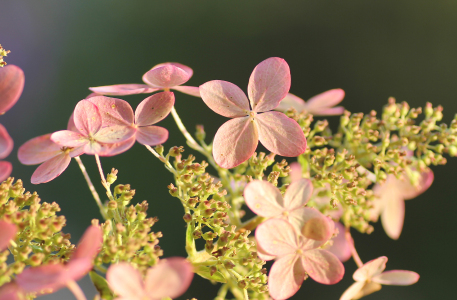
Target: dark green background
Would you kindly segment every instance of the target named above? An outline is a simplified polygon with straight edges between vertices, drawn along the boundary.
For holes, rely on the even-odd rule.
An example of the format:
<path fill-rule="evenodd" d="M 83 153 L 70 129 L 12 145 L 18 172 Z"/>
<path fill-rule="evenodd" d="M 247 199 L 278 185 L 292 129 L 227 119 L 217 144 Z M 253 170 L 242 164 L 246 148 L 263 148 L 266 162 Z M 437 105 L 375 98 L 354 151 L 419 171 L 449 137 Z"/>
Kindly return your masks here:
<path fill-rule="evenodd" d="M 155 64 L 170 61 L 180 62 L 194 68 L 194 75 L 188 84 L 197 86 L 212 79 L 222 79 L 235 83 L 245 90 L 252 69 L 261 61 L 272 56 L 282 57 L 290 64 L 292 76 L 292 92 L 306 99 L 331 88 L 343 88 L 347 95 L 343 103 L 349 111 L 367 113 L 372 109 L 380 110 L 390 95 L 413 106 L 423 106 L 427 101 L 444 106 L 444 119 L 448 124 L 457 110 L 456 96 L 457 36 L 457 2 L 440 0 L 431 1 L 411 0 L 380 1 L 368 0 L 311 1 L 305 0 L 250 0 L 240 1 L 218 0 L 160 0 L 97 0 L 61 1 L 0 0 L 0 43 L 12 52 L 5 61 L 22 67 L 27 78 L 24 93 L 19 101 L 1 120 L 15 141 L 14 153 L 6 159 L 14 163 L 13 177 L 24 179 L 27 190 L 37 190 L 44 201 L 59 203 L 68 220 L 67 232 L 71 232 L 75 243 L 93 218 L 100 217 L 75 161 L 60 177 L 49 183 L 34 186 L 28 181 L 36 167 L 20 165 L 16 157 L 17 148 L 30 138 L 64 128 L 75 104 L 89 93 L 87 87 L 120 83 L 140 83 L 142 74 Z M 457 263 L 455 236 L 456 190 L 454 172 L 457 162 L 451 159 L 446 167 L 435 168 L 435 183 L 424 195 L 406 203 L 406 221 L 402 235 L 398 241 L 388 239 L 378 223 L 372 236 L 356 236 L 356 245 L 364 262 L 385 254 L 389 258 L 388 269 L 414 270 L 422 276 L 419 283 L 410 287 L 387 287 L 366 299 L 451 299 L 455 294 L 455 270 Z M 184 254 L 184 225 L 181 205 L 169 195 L 166 187 L 173 179 L 152 155 L 137 144 L 128 152 L 116 157 L 101 159 L 106 173 L 113 166 L 120 170 L 118 183 L 130 183 L 137 190 L 135 201 L 149 200 L 150 216 L 159 216 L 160 222 L 152 228 L 165 234 L 160 243 L 166 257 Z M 210 138 L 226 119 L 210 111 L 200 99 L 177 93 L 176 108 L 192 133 L 195 124 L 204 124 Z M 346 265 L 346 275 L 342 282 L 333 286 L 322 286 L 308 279 L 294 299 L 337 299 L 352 282 L 351 276 L 356 266 L 351 260 Z M 193 285 L 184 297 L 205 300 L 215 297 L 217 287 L 195 277 Z M 185 144 L 170 116 L 159 124 L 171 130 L 170 138 L 165 147 Z M 93 156 L 82 156 L 94 182 L 99 183 Z M 74 299 L 66 290 L 42 299 Z M 124 97 L 135 107 L 144 96 Z M 94 294 L 93 289 L 86 287 L 88 298 Z M 103 195 L 101 184 L 95 184 L 98 191 Z"/>

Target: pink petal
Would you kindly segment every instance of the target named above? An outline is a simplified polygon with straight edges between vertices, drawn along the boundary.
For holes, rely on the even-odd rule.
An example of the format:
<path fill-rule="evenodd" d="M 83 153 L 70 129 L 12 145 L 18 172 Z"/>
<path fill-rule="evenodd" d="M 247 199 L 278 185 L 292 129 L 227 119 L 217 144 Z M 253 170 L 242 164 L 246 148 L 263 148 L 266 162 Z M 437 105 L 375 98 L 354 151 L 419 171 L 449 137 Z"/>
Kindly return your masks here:
<path fill-rule="evenodd" d="M 329 108 L 319 110 L 318 112 L 314 113 L 314 115 L 319 116 L 328 116 L 339 115 L 343 114 L 344 110 L 345 110 L 344 107 L 340 106 L 335 107 Z"/>
<path fill-rule="evenodd" d="M 72 260 L 74 259 L 87 258 L 93 260 L 100 251 L 102 246 L 103 240 L 103 233 L 100 227 L 94 225 L 90 225 L 86 230 L 70 259 Z"/>
<path fill-rule="evenodd" d="M 293 94 L 289 93 L 281 100 L 281 101 L 277 107 L 274 109 L 276 110 L 285 112 L 290 109 L 294 109 L 299 113 L 305 110 L 306 110 L 305 101 L 299 97 Z"/>
<path fill-rule="evenodd" d="M 124 262 L 122 262 L 117 264 L 111 265 L 107 272 L 106 278 L 111 288 L 114 292 L 122 297 L 133 300 L 148 299 L 144 286 L 142 277 L 140 273 L 129 264 Z"/>
<path fill-rule="evenodd" d="M 290 298 L 292 296 L 299 290 L 306 274 L 306 273 L 296 254 L 290 254 L 281 258 L 274 263 L 270 271 L 268 281 L 269 293 L 273 298 L 278 300 Z"/>
<path fill-rule="evenodd" d="M 313 186 L 310 180 L 302 178 L 300 180 L 292 182 L 287 189 L 284 198 L 284 205 L 288 210 L 292 210 L 303 206 L 307 203 L 313 192 Z"/>
<path fill-rule="evenodd" d="M 332 246 L 325 248 L 339 258 L 338 259 L 343 262 L 348 261 L 351 256 L 351 247 L 350 242 L 346 239 L 345 234 L 345 230 L 344 226 L 340 223 L 339 222 L 335 222 L 335 227 L 339 228 L 338 229 L 338 233 L 336 237 L 332 239 L 333 243 Z"/>
<path fill-rule="evenodd" d="M 189 95 L 197 97 L 202 97 L 200 96 L 199 87 L 188 86 L 184 86 L 180 85 L 182 86 L 178 86 L 170 87 L 173 89 Z"/>
<path fill-rule="evenodd" d="M 143 75 L 143 81 L 154 88 L 168 88 L 176 86 L 183 84 L 189 80 L 192 74 L 189 75 L 186 71 L 174 65 L 170 64 L 165 64 L 160 66 L 155 67 L 147 72 Z"/>
<path fill-rule="evenodd" d="M 243 91 L 237 86 L 229 82 L 220 80 L 214 80 L 205 83 L 199 87 L 200 95 L 207 106 L 215 112 L 223 116 L 231 118 L 249 115 L 250 110 L 249 105 L 249 101 Z"/>
<path fill-rule="evenodd" d="M 175 298 L 183 294 L 188 288 L 193 278 L 193 267 L 186 259 L 179 257 L 173 257 L 164 260 L 160 260 L 158 264 L 148 270 L 145 281 L 146 292 L 150 298 L 157 299 L 161 299 L 166 297 Z"/>
<path fill-rule="evenodd" d="M 28 141 L 18 148 L 18 158 L 21 163 L 27 165 L 32 165 L 41 163 L 58 155 L 61 153 L 61 146 L 53 142 L 50 138 L 52 134 L 46 134 L 32 139 Z"/>
<path fill-rule="evenodd" d="M 89 141 L 87 137 L 77 132 L 66 130 L 61 130 L 51 134 L 51 141 L 52 141 L 61 146 L 70 147 L 80 147 L 88 143 L 89 143 Z"/>
<path fill-rule="evenodd" d="M 297 236 L 295 231 L 293 227 L 286 221 L 282 219 L 270 219 L 263 223 L 258 226 L 255 233 L 256 240 L 258 245 L 269 255 L 273 255 L 281 257 L 294 253 L 298 248 Z"/>
<path fill-rule="evenodd" d="M 302 258 L 303 267 L 312 279 L 319 283 L 324 284 L 334 284 L 338 282 L 343 278 L 344 274 L 344 267 L 340 260 L 334 255 L 330 252 L 325 250 L 317 249 L 305 251 L 301 258 Z"/>
<path fill-rule="evenodd" d="M 297 181 L 301 179 L 303 176 L 303 170 L 301 165 L 297 162 L 293 162 L 289 165 L 290 167 L 290 171 L 289 173 L 291 182 Z"/>
<path fill-rule="evenodd" d="M 432 184 L 434 179 L 434 174 L 433 172 L 430 168 L 428 171 L 420 173 L 419 186 L 415 187 L 410 183 L 408 181 L 402 185 L 403 193 L 405 201 L 406 200 L 414 198 L 426 191 L 431 185 Z"/>
<path fill-rule="evenodd" d="M 179 63 L 173 62 L 165 62 L 167 63 L 162 63 L 154 66 L 154 67 L 151 68 L 151 70 L 154 69 L 164 66 L 171 65 L 179 68 L 183 70 L 188 74 L 189 78 L 193 75 L 193 70 L 189 67 L 185 65 Z"/>
<path fill-rule="evenodd" d="M 54 157 L 46 161 L 38 167 L 32 175 L 31 180 L 31 184 L 37 184 L 49 182 L 59 176 L 68 166 L 71 160 L 69 155 L 62 152 Z"/>
<path fill-rule="evenodd" d="M 252 211 L 258 215 L 265 217 L 271 217 L 280 216 L 283 211 L 285 211 L 284 207 L 283 198 L 278 188 L 272 185 L 270 182 L 258 180 L 254 180 L 247 185 L 244 190 L 244 196 L 246 204 Z"/>
<path fill-rule="evenodd" d="M 2 220 L 0 220 L 0 251 L 2 251 L 8 247 L 10 243 L 10 241 L 14 239 L 16 235 L 17 231 L 17 227 L 15 225 Z"/>
<path fill-rule="evenodd" d="M 356 282 L 351 285 L 343 294 L 340 298 L 339 300 L 345 300 L 360 299 L 356 297 L 362 290 L 365 284 L 364 280 L 363 282 Z"/>
<path fill-rule="evenodd" d="M 410 285 L 416 283 L 419 279 L 420 275 L 415 272 L 411 271 L 399 270 L 390 270 L 392 271 L 387 271 L 373 277 L 372 280 L 375 282 L 386 285 L 402 285 L 400 286 Z"/>
<path fill-rule="evenodd" d="M 384 204 L 384 208 L 381 215 L 381 219 L 383 227 L 386 233 L 390 238 L 394 239 L 398 239 L 401 233 L 404 221 L 405 211 L 405 205 L 404 201 L 393 197 L 385 200 Z"/>
<path fill-rule="evenodd" d="M 0 159 L 2 159 L 8 156 L 11 152 L 13 148 L 14 143 L 13 140 L 8 133 L 5 127 L 1 124 L 0 125 Z"/>
<path fill-rule="evenodd" d="M 93 136 L 93 140 L 99 143 L 119 143 L 129 139 L 136 134 L 136 128 L 131 126 L 123 125 L 114 125 L 112 126 L 102 128 Z"/>
<path fill-rule="evenodd" d="M 136 140 L 136 136 L 132 136 L 131 138 L 125 141 L 119 143 L 105 144 L 101 144 L 100 152 L 96 153 L 100 156 L 112 156 L 120 154 L 130 149 L 134 144 Z"/>
<path fill-rule="evenodd" d="M 151 96 L 143 100 L 137 107 L 135 113 L 135 124 L 138 126 L 146 126 L 154 124 L 164 119 L 170 112 L 175 102 L 174 93 L 170 92 L 162 92 Z"/>
<path fill-rule="evenodd" d="M 267 261 L 275 259 L 277 257 L 274 255 L 269 255 L 257 242 L 256 248 L 257 246 L 257 253 L 259 258 L 265 261 Z"/>
<path fill-rule="evenodd" d="M 134 114 L 132 109 L 129 103 L 123 100 L 119 99 L 102 96 L 98 96 L 87 99 L 92 103 L 96 105 L 100 113 L 102 120 L 102 127 L 106 127 L 120 125 L 133 125 L 134 121 Z"/>
<path fill-rule="evenodd" d="M 10 282 L 5 284 L 0 287 L 0 300 L 22 300 L 26 299 L 26 298 L 21 289 L 15 282 Z"/>
<path fill-rule="evenodd" d="M 345 95 L 344 90 L 340 89 L 333 89 L 328 91 L 324 92 L 313 97 L 306 101 L 306 110 L 312 114 L 322 115 L 322 111 L 328 108 L 332 107 L 336 105 L 342 101 Z"/>
<path fill-rule="evenodd" d="M 384 256 L 383 256 L 376 259 L 370 261 L 366 263 L 360 268 L 355 271 L 353 275 L 353 279 L 356 281 L 365 281 L 369 280 L 375 276 L 380 274 L 384 271 L 388 259 Z"/>
<path fill-rule="evenodd" d="M 80 100 L 76 106 L 74 112 L 74 119 L 75 125 L 79 132 L 86 136 L 92 135 L 99 131 L 102 126 L 102 120 L 100 112 L 96 105 L 87 100 Z"/>
<path fill-rule="evenodd" d="M 77 132 L 79 132 L 74 122 L 74 111 L 71 115 L 67 124 L 67 130 Z"/>
<path fill-rule="evenodd" d="M 303 236 L 307 238 L 304 241 L 303 249 L 313 249 L 318 247 L 322 245 L 331 238 L 334 232 L 334 222 L 329 218 L 325 216 L 319 211 L 317 209 L 313 208 L 306 207 L 303 214 L 301 218 L 303 226 L 301 230 Z"/>
<path fill-rule="evenodd" d="M 258 64 L 253 71 L 250 77 L 248 88 L 248 95 L 251 102 L 252 110 L 256 112 L 263 112 L 271 110 L 277 107 L 282 99 L 286 96 L 290 88 L 291 82 L 290 70 L 288 65 L 284 59 L 273 57 L 265 60 Z"/>
<path fill-rule="evenodd" d="M 14 65 L 7 65 L 6 67 L 0 68 L 0 114 L 3 114 L 11 108 L 18 100 L 23 90 L 25 79 L 22 69 Z"/>
<path fill-rule="evenodd" d="M 291 157 L 295 157 L 305 152 L 307 144 L 306 139 L 300 126 L 295 120 L 289 118 L 280 112 L 267 112 L 256 116 L 256 120 L 258 124 L 259 136 L 260 141 L 269 151 L 282 156 Z"/>
<path fill-rule="evenodd" d="M 10 162 L 4 161 L 0 161 L 0 183 L 6 179 L 8 178 L 12 171 L 12 165 Z"/>
<path fill-rule="evenodd" d="M 162 127 L 156 126 L 148 126 L 144 127 L 139 127 L 137 128 L 136 139 L 138 142 L 144 145 L 154 146 L 157 145 L 162 144 L 167 140 L 169 135 L 168 130 Z"/>
<path fill-rule="evenodd" d="M 116 85 L 105 86 L 93 87 L 88 88 L 95 93 L 102 95 L 122 96 L 129 95 L 145 93 L 151 93 L 160 89 L 155 88 L 151 88 L 150 86 L 143 84 L 120 84 Z"/>
<path fill-rule="evenodd" d="M 235 167 L 248 159 L 254 152 L 258 143 L 258 132 L 257 128 L 250 117 L 244 117 L 242 118 L 236 118 L 228 121 L 221 126 L 216 133 L 213 143 L 213 155 L 216 162 L 219 166 L 227 169 Z"/>

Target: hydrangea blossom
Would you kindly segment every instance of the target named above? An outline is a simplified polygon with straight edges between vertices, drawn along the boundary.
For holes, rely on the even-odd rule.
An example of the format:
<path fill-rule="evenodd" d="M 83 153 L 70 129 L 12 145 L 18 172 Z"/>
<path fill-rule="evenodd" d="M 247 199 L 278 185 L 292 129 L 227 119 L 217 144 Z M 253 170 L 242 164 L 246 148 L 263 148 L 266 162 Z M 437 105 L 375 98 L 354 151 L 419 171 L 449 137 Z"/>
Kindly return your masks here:
<path fill-rule="evenodd" d="M 359 299 L 381 289 L 381 284 L 386 285 L 400 285 L 402 286 L 414 284 L 419 280 L 419 275 L 412 271 L 398 270 L 394 270 L 383 272 L 386 267 L 387 257 L 383 256 L 366 263 L 354 272 L 353 278 L 356 282 L 349 287 L 343 294 L 340 299 L 341 300 Z"/>
<path fill-rule="evenodd" d="M 248 88 L 249 100 L 240 88 L 229 82 L 218 80 L 208 82 L 200 86 L 200 94 L 205 103 L 215 112 L 226 117 L 233 118 L 222 125 L 218 130 L 214 138 L 213 147 L 213 155 L 217 164 L 224 168 L 233 168 L 250 158 L 257 147 L 259 140 L 269 151 L 283 156 L 294 157 L 299 155 L 306 150 L 306 139 L 300 126 L 296 121 L 287 117 L 282 113 L 270 111 L 276 108 L 281 100 L 287 95 L 291 83 L 289 66 L 283 59 L 274 57 L 265 60 L 256 66 L 250 78 Z"/>
<path fill-rule="evenodd" d="M 101 249 L 103 238 L 103 234 L 101 228 L 92 224 L 84 234 L 74 252 L 66 264 L 48 264 L 37 267 L 26 268 L 22 273 L 17 276 L 16 281 L 17 285 L 26 293 L 30 293 L 46 291 L 47 292 L 51 291 L 53 292 L 65 286 L 70 281 L 76 281 L 80 279 L 92 269 L 93 261 L 95 257 Z"/>
<path fill-rule="evenodd" d="M 317 95 L 311 98 L 306 102 L 302 99 L 290 93 L 282 100 L 276 110 L 282 111 L 286 111 L 292 108 L 299 112 L 305 111 L 314 115 L 322 116 L 335 115 L 340 115 L 344 112 L 344 108 L 341 106 L 333 107 L 342 101 L 345 95 L 344 90 L 340 89 L 333 89 Z"/>
<path fill-rule="evenodd" d="M 10 242 L 15 236 L 17 232 L 17 228 L 15 225 L 2 220 L 0 220 L 0 251 L 2 251 L 7 248 Z"/>
<path fill-rule="evenodd" d="M 181 86 L 193 76 L 193 70 L 189 67 L 178 63 L 166 62 L 155 66 L 143 75 L 143 81 L 147 84 L 122 84 L 106 86 L 93 87 L 89 88 L 92 92 L 102 95 L 108 95 L 119 96 L 146 93 L 151 93 L 163 89 L 173 89 L 194 96 L 198 97 L 200 96 L 198 87 L 186 86 Z"/>
<path fill-rule="evenodd" d="M 117 300 L 158 300 L 166 297 L 175 298 L 183 294 L 187 289 L 192 281 L 193 275 L 192 265 L 186 259 L 177 257 L 167 259 L 163 259 L 155 266 L 149 269 L 144 280 L 140 272 L 127 263 L 120 263 L 111 266 L 107 273 L 107 279 L 110 286 L 118 296 Z"/>
<path fill-rule="evenodd" d="M 319 241 L 306 238 L 302 233 L 310 222 L 306 223 L 301 232 L 296 231 L 290 223 L 282 219 L 270 219 L 259 226 L 256 231 L 255 235 L 258 245 L 268 254 L 277 258 L 270 271 L 268 284 L 270 295 L 275 299 L 286 299 L 294 295 L 299 289 L 304 279 L 308 275 L 317 282 L 324 284 L 334 284 L 340 281 L 344 274 L 344 266 L 336 256 L 327 250 L 318 249 L 328 241 L 326 240 Z M 319 226 L 321 223 L 313 224 Z"/>
<path fill-rule="evenodd" d="M 374 193 L 379 199 L 374 204 L 374 208 L 371 213 L 373 221 L 377 220 L 378 216 L 381 215 L 381 219 L 384 230 L 389 237 L 393 239 L 398 239 L 401 233 L 404 221 L 405 213 L 405 205 L 404 200 L 413 199 L 428 189 L 432 183 L 434 178 L 434 174 L 431 170 L 425 171 L 427 172 L 420 173 L 419 184 L 414 187 L 408 179 L 398 179 L 393 175 L 389 175 L 385 183 L 383 184 L 376 184 L 373 189 Z"/>

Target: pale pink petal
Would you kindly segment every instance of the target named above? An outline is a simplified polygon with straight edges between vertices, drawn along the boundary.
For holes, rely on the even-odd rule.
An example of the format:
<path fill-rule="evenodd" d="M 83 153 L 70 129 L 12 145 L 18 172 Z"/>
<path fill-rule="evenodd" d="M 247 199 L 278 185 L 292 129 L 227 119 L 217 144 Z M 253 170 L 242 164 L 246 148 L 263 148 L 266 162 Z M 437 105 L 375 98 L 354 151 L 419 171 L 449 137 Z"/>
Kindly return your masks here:
<path fill-rule="evenodd" d="M 7 65 L 6 67 L 0 68 L 0 114 L 3 114 L 11 108 L 18 100 L 23 90 L 25 79 L 22 69 L 14 65 Z"/>
<path fill-rule="evenodd" d="M 32 139 L 28 141 L 19 147 L 18 152 L 18 158 L 21 163 L 27 165 L 32 165 L 41 163 L 58 155 L 61 153 L 61 146 L 53 142 L 50 138 L 52 134 L 46 134 Z"/>
<path fill-rule="evenodd" d="M 285 60 L 277 57 L 272 57 L 263 61 L 256 66 L 251 75 L 248 86 L 248 94 L 253 112 L 263 112 L 271 110 L 277 107 L 282 99 L 286 96 L 290 88 L 291 82 L 290 70 L 288 65 Z"/>
<path fill-rule="evenodd" d="M 272 297 L 277 300 L 287 299 L 294 295 L 300 288 L 303 281 L 305 277 L 306 273 L 296 254 L 290 254 L 281 258 L 274 263 L 270 271 L 268 281 L 269 292 Z"/>
<path fill-rule="evenodd" d="M 10 243 L 11 240 L 15 237 L 17 232 L 17 228 L 15 225 L 2 220 L 0 220 L 0 251 L 2 251 L 8 247 Z"/>
<path fill-rule="evenodd" d="M 105 86 L 93 87 L 88 88 L 95 93 L 102 95 L 122 96 L 129 95 L 145 93 L 151 93 L 160 89 L 156 88 L 152 88 L 145 84 L 120 84 L 116 85 Z"/>
<path fill-rule="evenodd" d="M 340 106 L 338 106 L 336 107 L 328 108 L 319 110 L 319 112 L 315 113 L 314 114 L 314 115 L 319 116 L 328 116 L 339 115 L 343 114 L 344 110 L 345 110 L 344 107 Z"/>
<path fill-rule="evenodd" d="M 11 152 L 13 148 L 14 144 L 13 140 L 8 133 L 5 127 L 1 124 L 0 125 L 0 159 L 2 159 L 8 156 Z"/>
<path fill-rule="evenodd" d="M 189 95 L 197 97 L 202 97 L 200 96 L 199 87 L 189 86 L 184 86 L 180 85 L 182 86 L 175 86 L 170 88 L 173 89 Z"/>
<path fill-rule="evenodd" d="M 291 157 L 295 157 L 305 152 L 307 144 L 306 139 L 300 126 L 296 121 L 286 116 L 280 112 L 265 112 L 267 113 L 260 114 L 255 117 L 258 124 L 259 136 L 260 141 L 269 151 L 282 156 Z"/>
<path fill-rule="evenodd" d="M 141 274 L 129 264 L 124 262 L 117 264 L 111 265 L 107 272 L 106 278 L 112 290 L 117 294 L 124 298 L 134 300 L 149 299 L 146 293 Z"/>
<path fill-rule="evenodd" d="M 343 278 L 344 274 L 344 267 L 340 260 L 337 257 L 327 250 L 316 249 L 312 250 L 305 251 L 301 257 L 304 268 L 310 277 L 317 282 L 324 284 L 334 284 L 338 282 Z"/>
<path fill-rule="evenodd" d="M 307 207 L 301 207 L 288 211 L 287 211 L 282 214 L 283 216 L 282 218 L 288 221 L 297 231 L 297 232 L 301 232 L 303 226 L 305 222 L 304 216 L 306 215 L 306 210 L 311 209 Z"/>
<path fill-rule="evenodd" d="M 107 127 L 101 128 L 93 137 L 94 140 L 100 143 L 119 143 L 129 139 L 136 134 L 136 128 L 132 126 L 122 125 L 114 125 Z"/>
<path fill-rule="evenodd" d="M 265 217 L 271 217 L 280 216 L 285 209 L 284 208 L 283 198 L 278 188 L 272 185 L 270 182 L 258 180 L 254 180 L 247 185 L 244 190 L 244 196 L 246 204 L 252 211 L 258 215 Z"/>
<path fill-rule="evenodd" d="M 301 164 L 297 162 L 293 162 L 288 166 L 290 166 L 290 170 L 289 174 L 291 182 L 292 182 L 300 180 L 303 176 L 303 170 Z"/>
<path fill-rule="evenodd" d="M 345 300 L 360 299 L 355 297 L 362 291 L 362 290 L 365 284 L 365 282 L 363 281 L 361 282 L 356 282 L 354 283 L 347 289 L 346 290 L 340 298 L 339 300 Z"/>
<path fill-rule="evenodd" d="M 97 132 L 102 126 L 102 120 L 100 112 L 96 105 L 87 100 L 80 100 L 76 106 L 74 112 L 74 119 L 75 125 L 79 132 L 86 136 L 92 135 Z"/>
<path fill-rule="evenodd" d="M 199 87 L 201 97 L 207 106 L 215 112 L 223 116 L 231 118 L 249 115 L 250 110 L 249 105 L 249 101 L 243 91 L 237 86 L 229 82 L 220 80 L 214 80 L 205 83 Z"/>
<path fill-rule="evenodd" d="M 276 257 L 277 256 L 273 255 L 268 254 L 257 242 L 256 248 L 257 246 L 257 254 L 259 258 L 265 261 L 267 261 L 275 259 Z"/>
<path fill-rule="evenodd" d="M 338 259 L 343 262 L 348 261 L 351 256 L 351 247 L 350 242 L 346 239 L 345 234 L 345 230 L 344 226 L 340 223 L 339 222 L 335 222 L 335 227 L 338 228 L 338 233 L 336 237 L 332 239 L 333 243 L 332 246 L 325 248 L 339 258 Z"/>
<path fill-rule="evenodd" d="M 321 115 L 324 110 L 334 106 L 341 102 L 344 98 L 345 94 L 344 90 L 340 89 L 334 89 L 324 92 L 313 97 L 306 101 L 306 110 L 312 114 Z"/>
<path fill-rule="evenodd" d="M 333 220 L 325 216 L 315 208 L 306 207 L 303 214 L 301 218 L 303 226 L 301 229 L 301 232 L 305 238 L 304 243 L 302 247 L 304 249 L 314 249 L 322 245 L 331 238 L 333 234 L 335 229 Z"/>
<path fill-rule="evenodd" d="M 60 175 L 68 166 L 71 160 L 69 155 L 62 152 L 54 157 L 46 161 L 37 168 L 32 175 L 31 180 L 31 184 L 39 184 L 48 182 L 54 179 Z"/>
<path fill-rule="evenodd" d="M 135 124 L 138 126 L 146 126 L 154 124 L 164 119 L 170 112 L 175 102 L 174 93 L 170 92 L 162 92 L 151 96 L 143 100 L 137 107 L 135 113 Z"/>
<path fill-rule="evenodd" d="M 392 271 L 387 271 L 380 274 L 376 276 L 372 277 L 372 281 L 382 284 L 387 285 L 403 285 L 401 286 L 410 285 L 416 283 L 419 279 L 420 276 L 416 272 L 403 270 L 390 270 Z"/>
<path fill-rule="evenodd" d="M 291 224 L 286 221 L 282 219 L 270 219 L 263 223 L 258 226 L 256 230 L 255 235 L 257 243 L 267 254 L 276 256 L 281 257 L 295 252 L 298 248 L 297 236 L 295 231 Z"/>
<path fill-rule="evenodd" d="M 376 259 L 370 261 L 366 263 L 360 268 L 355 271 L 353 275 L 353 279 L 356 281 L 365 281 L 369 280 L 373 277 L 380 274 L 384 271 L 388 259 L 384 256 L 383 256 Z"/>
<path fill-rule="evenodd" d="M 57 144 L 61 146 L 70 147 L 80 147 L 88 143 L 89 143 L 89 141 L 87 137 L 77 132 L 66 130 L 61 130 L 51 134 L 51 140 Z"/>
<path fill-rule="evenodd" d="M 157 145 L 162 144 L 167 140 L 169 135 L 168 130 L 162 127 L 156 126 L 147 126 L 145 127 L 138 127 L 137 129 L 136 136 L 136 140 L 140 143 L 144 145 L 154 146 Z"/>
<path fill-rule="evenodd" d="M 233 168 L 250 158 L 257 147 L 258 141 L 258 131 L 256 126 L 250 117 L 245 117 L 243 118 L 236 118 L 228 121 L 221 126 L 216 133 L 213 143 L 213 155 L 215 160 L 218 165 L 226 169 Z"/>
<path fill-rule="evenodd" d="M 85 97 L 86 100 L 90 98 L 95 97 L 102 96 L 102 94 L 94 93 L 90 93 L 89 95 Z"/>
<path fill-rule="evenodd" d="M 104 156 L 103 154 L 110 151 L 111 148 L 110 145 L 114 145 L 116 143 L 110 143 L 110 144 L 98 142 L 99 141 L 94 141 L 86 144 L 85 144 L 83 149 L 84 153 L 90 155 L 94 155 L 96 154 L 100 156 Z"/>
<path fill-rule="evenodd" d="M 12 165 L 10 162 L 4 161 L 0 161 L 0 183 L 6 179 L 8 178 L 12 171 Z"/>
<path fill-rule="evenodd" d="M 134 144 L 136 140 L 136 136 L 132 136 L 131 138 L 125 141 L 119 143 L 105 144 L 101 144 L 101 148 L 97 154 L 100 156 L 112 156 L 117 155 L 126 151 L 130 149 Z"/>
<path fill-rule="evenodd" d="M 281 101 L 277 107 L 274 109 L 276 110 L 285 112 L 292 108 L 299 112 L 299 113 L 306 109 L 305 102 L 304 100 L 294 94 L 288 93 Z"/>
<path fill-rule="evenodd" d="M 404 199 L 407 200 L 414 198 L 426 191 L 431 185 L 432 184 L 434 179 L 434 174 L 433 172 L 430 168 L 429 170 L 420 174 L 419 185 L 415 188 L 409 181 L 403 182 L 405 183 L 401 185 L 401 187 L 403 191 Z"/>
<path fill-rule="evenodd" d="M 288 210 L 292 210 L 303 206 L 307 203 L 313 192 L 313 186 L 311 180 L 302 178 L 300 180 L 292 182 L 287 189 L 284 198 L 284 205 Z"/>
<path fill-rule="evenodd" d="M 133 125 L 134 121 L 134 114 L 132 109 L 129 103 L 121 99 L 112 98 L 103 96 L 90 97 L 92 98 L 87 100 L 96 105 L 100 113 L 102 120 L 102 127 L 106 127 L 120 125 Z"/>
<path fill-rule="evenodd" d="M 392 198 L 388 199 L 385 199 L 384 203 L 384 207 L 381 216 L 382 225 L 386 233 L 390 238 L 394 239 L 398 239 L 401 233 L 404 221 L 405 213 L 405 205 L 404 201 L 396 198 Z"/>
<path fill-rule="evenodd" d="M 93 260 L 100 250 L 103 242 L 103 233 L 100 227 L 94 225 L 90 225 L 86 230 L 79 242 L 74 253 L 72 255 L 70 259 L 73 260 L 73 259 L 88 258 Z"/>
<path fill-rule="evenodd" d="M 174 257 L 162 260 L 158 264 L 147 271 L 145 282 L 146 293 L 153 299 L 161 299 L 165 297 L 176 298 L 183 294 L 188 288 L 193 278 L 193 267 L 186 259 L 179 257 Z"/>
<path fill-rule="evenodd" d="M 80 132 L 79 131 L 76 127 L 75 123 L 74 122 L 74 111 L 71 115 L 67 124 L 67 130 L 76 132 Z"/>
<path fill-rule="evenodd" d="M 192 74 L 189 75 L 186 71 L 176 66 L 170 64 L 166 64 L 158 67 L 155 67 L 147 72 L 143 76 L 143 81 L 154 88 L 168 88 L 176 86 L 183 84 L 189 80 Z"/>
<path fill-rule="evenodd" d="M 153 69 L 164 66 L 169 65 L 171 65 L 179 68 L 183 70 L 188 74 L 189 78 L 193 75 L 193 70 L 189 67 L 185 65 L 179 63 L 173 62 L 165 62 L 167 63 L 163 63 L 156 65 L 150 69 Z"/>
<path fill-rule="evenodd" d="M 24 293 L 20 287 L 14 282 L 10 282 L 5 284 L 0 287 L 0 300 L 23 300 L 27 298 L 25 297 Z"/>

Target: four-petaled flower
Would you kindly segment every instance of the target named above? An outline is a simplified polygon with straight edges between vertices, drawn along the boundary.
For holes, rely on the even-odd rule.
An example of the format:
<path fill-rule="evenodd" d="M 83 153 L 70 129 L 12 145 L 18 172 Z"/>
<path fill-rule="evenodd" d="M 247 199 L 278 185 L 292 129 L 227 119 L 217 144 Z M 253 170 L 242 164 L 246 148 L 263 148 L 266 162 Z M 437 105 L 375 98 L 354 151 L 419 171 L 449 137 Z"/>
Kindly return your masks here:
<path fill-rule="evenodd" d="M 257 147 L 259 140 L 269 151 L 283 156 L 292 157 L 298 156 L 306 150 L 306 139 L 300 125 L 280 112 L 272 111 L 287 94 L 289 90 L 291 82 L 289 66 L 283 59 L 274 57 L 265 60 L 256 66 L 250 78 L 248 88 L 249 100 L 240 88 L 229 82 L 218 80 L 208 82 L 200 86 L 201 97 L 210 109 L 223 116 L 233 118 L 222 125 L 218 130 L 214 138 L 213 147 L 213 155 L 217 164 L 224 168 L 233 168 L 250 158 Z"/>
<path fill-rule="evenodd" d="M 160 260 L 158 264 L 148 270 L 145 279 L 143 280 L 141 273 L 135 269 L 128 263 L 121 263 L 113 265 L 108 269 L 107 276 L 107 280 L 110 286 L 118 296 L 117 300 L 158 300 L 166 297 L 175 298 L 179 296 L 185 292 L 191 283 L 193 276 L 193 272 L 192 265 L 186 259 L 179 257 L 174 257 L 166 259 Z"/>
<path fill-rule="evenodd" d="M 102 95 L 106 95 L 119 96 L 146 93 L 150 93 L 164 89 L 172 89 L 194 96 L 198 97 L 200 96 L 198 87 L 186 86 L 181 86 L 190 79 L 193 74 L 193 70 L 190 67 L 177 63 L 166 62 L 155 66 L 143 75 L 143 81 L 147 84 L 122 84 L 106 86 L 93 87 L 89 88 L 92 92 Z"/>
<path fill-rule="evenodd" d="M 332 107 L 334 106 L 342 101 L 345 95 L 344 90 L 340 89 L 333 89 L 317 95 L 311 98 L 306 102 L 302 99 L 290 93 L 281 101 L 276 110 L 282 111 L 286 111 L 293 108 L 298 112 L 304 111 L 314 115 L 320 116 L 333 115 L 340 115 L 344 112 L 344 108 L 342 106 Z"/>
<path fill-rule="evenodd" d="M 383 272 L 386 266 L 387 257 L 383 256 L 366 263 L 354 272 L 353 278 L 356 282 L 349 287 L 343 294 L 340 299 L 341 300 L 359 299 L 381 289 L 381 284 L 386 285 L 398 285 L 402 286 L 414 284 L 419 280 L 419 275 L 412 271 L 398 270 L 394 270 Z"/>

